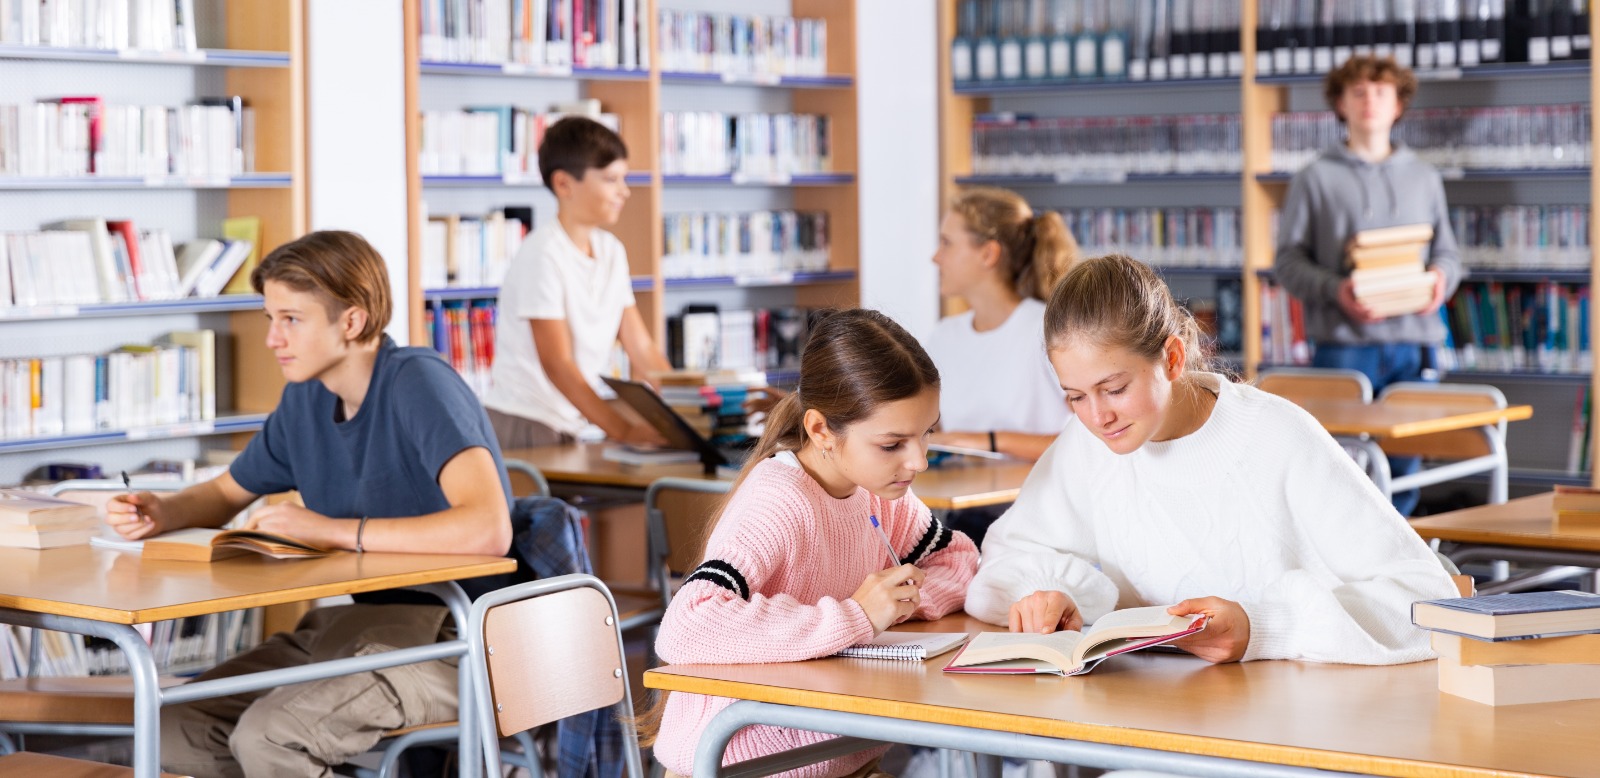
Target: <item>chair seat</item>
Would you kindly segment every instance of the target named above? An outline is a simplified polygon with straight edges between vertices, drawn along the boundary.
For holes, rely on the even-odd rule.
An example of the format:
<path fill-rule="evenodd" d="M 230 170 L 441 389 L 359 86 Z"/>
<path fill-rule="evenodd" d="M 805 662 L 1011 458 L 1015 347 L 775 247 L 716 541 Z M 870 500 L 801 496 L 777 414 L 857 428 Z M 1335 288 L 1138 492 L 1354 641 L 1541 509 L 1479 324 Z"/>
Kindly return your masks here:
<path fill-rule="evenodd" d="M 30 752 L 18 752 L 0 757 L 0 776 L 23 778 L 131 778 L 134 774 L 133 768 Z M 162 772 L 163 778 L 180 778 L 174 774 Z"/>
<path fill-rule="evenodd" d="M 5 722 L 29 722 L 133 725 L 133 682 L 129 676 L 95 676 L 91 677 L 46 677 L 0 681 L 0 730 Z M 157 680 L 162 688 L 180 685 L 187 679 L 164 675 Z"/>

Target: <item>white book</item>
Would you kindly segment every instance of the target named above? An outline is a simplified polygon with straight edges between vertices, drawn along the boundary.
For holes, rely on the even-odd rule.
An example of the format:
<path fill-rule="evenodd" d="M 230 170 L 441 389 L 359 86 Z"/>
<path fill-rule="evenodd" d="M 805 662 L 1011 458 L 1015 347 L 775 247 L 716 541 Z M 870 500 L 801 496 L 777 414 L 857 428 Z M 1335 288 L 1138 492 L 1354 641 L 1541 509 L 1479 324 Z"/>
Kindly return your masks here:
<path fill-rule="evenodd" d="M 118 273 L 117 262 L 111 236 L 103 217 L 70 219 L 46 225 L 46 229 L 78 231 L 87 234 L 93 269 L 92 278 L 96 279 L 98 288 L 95 300 L 109 302 L 121 302 L 127 300 L 126 289 Z"/>
<path fill-rule="evenodd" d="M 95 356 L 87 354 L 64 356 L 64 399 L 63 408 L 65 433 L 71 435 L 93 432 L 95 428 Z"/>
<path fill-rule="evenodd" d="M 14 304 L 11 281 L 10 256 L 9 248 L 10 240 L 6 234 L 0 232 L 0 308 L 8 307 Z"/>
<path fill-rule="evenodd" d="M 202 277 L 210 271 L 212 265 L 222 254 L 226 246 L 222 241 L 211 239 L 198 239 L 184 243 L 178 250 L 176 260 L 179 277 L 177 297 L 182 298 L 191 296 Z"/>

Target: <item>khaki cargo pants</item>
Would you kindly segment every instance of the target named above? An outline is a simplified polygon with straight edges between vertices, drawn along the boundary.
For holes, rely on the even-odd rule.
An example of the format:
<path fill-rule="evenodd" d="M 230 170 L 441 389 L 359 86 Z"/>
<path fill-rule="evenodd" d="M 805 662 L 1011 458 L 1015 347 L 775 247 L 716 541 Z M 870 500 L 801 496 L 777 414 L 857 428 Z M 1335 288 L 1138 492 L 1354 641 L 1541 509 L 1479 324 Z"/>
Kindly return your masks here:
<path fill-rule="evenodd" d="M 332 776 L 331 768 L 371 749 L 386 730 L 457 719 L 457 661 L 438 660 L 162 708 L 161 761 L 165 770 L 198 778 Z M 442 637 L 454 638 L 455 629 L 442 605 L 357 605 L 317 608 L 301 619 L 294 632 L 273 635 L 259 646 L 203 674 L 199 679 L 211 679 L 434 643 Z"/>

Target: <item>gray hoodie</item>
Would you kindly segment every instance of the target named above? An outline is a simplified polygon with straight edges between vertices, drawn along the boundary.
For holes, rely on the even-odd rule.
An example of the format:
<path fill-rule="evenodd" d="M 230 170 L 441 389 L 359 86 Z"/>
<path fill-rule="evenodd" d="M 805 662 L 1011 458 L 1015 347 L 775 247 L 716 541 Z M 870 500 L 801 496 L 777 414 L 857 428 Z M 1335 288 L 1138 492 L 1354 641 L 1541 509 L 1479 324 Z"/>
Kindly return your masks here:
<path fill-rule="evenodd" d="M 1422 223 L 1431 224 L 1435 231 L 1426 266 L 1444 272 L 1447 296 L 1453 294 L 1463 276 L 1457 245 L 1449 220 L 1440 174 L 1406 147 L 1397 146 L 1387 159 L 1377 163 L 1366 162 L 1341 144 L 1326 151 L 1294 177 L 1280 215 L 1274 269 L 1278 284 L 1303 302 L 1307 338 L 1314 343 L 1365 344 L 1404 343 L 1439 344 L 1447 334 L 1439 312 L 1398 316 L 1363 325 L 1350 321 L 1336 302 L 1338 286 L 1349 273 L 1344 261 L 1344 247 L 1350 236 L 1363 229 Z"/>

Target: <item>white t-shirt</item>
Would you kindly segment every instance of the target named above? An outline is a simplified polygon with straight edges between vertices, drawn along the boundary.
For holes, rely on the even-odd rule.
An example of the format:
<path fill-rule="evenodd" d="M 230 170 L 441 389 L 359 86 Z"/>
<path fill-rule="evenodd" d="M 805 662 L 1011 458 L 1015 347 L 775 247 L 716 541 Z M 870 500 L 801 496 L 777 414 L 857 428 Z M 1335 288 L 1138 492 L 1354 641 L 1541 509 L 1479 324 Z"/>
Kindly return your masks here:
<path fill-rule="evenodd" d="M 1043 321 L 1046 306 L 1043 302 L 1032 298 L 1024 299 L 1000 327 L 981 333 L 974 330 L 972 310 L 940 320 L 925 345 L 941 375 L 941 428 L 948 431 L 1007 431 L 1049 435 L 1059 434 L 1070 416 L 1060 384 L 1047 358 L 1044 342 Z"/>
<path fill-rule="evenodd" d="M 565 320 L 571 333 L 573 358 L 581 374 L 598 387 L 599 378 L 609 362 L 625 309 L 635 304 L 624 245 L 612 234 L 595 228 L 591 234 L 592 258 L 578 248 L 556 220 L 536 229 L 523 243 L 501 286 L 495 332 L 495 356 L 492 368 L 492 385 L 483 405 L 498 412 L 535 420 L 561 432 L 575 435 L 586 425 L 583 416 L 552 383 L 541 367 L 529 323 L 531 319 Z"/>

